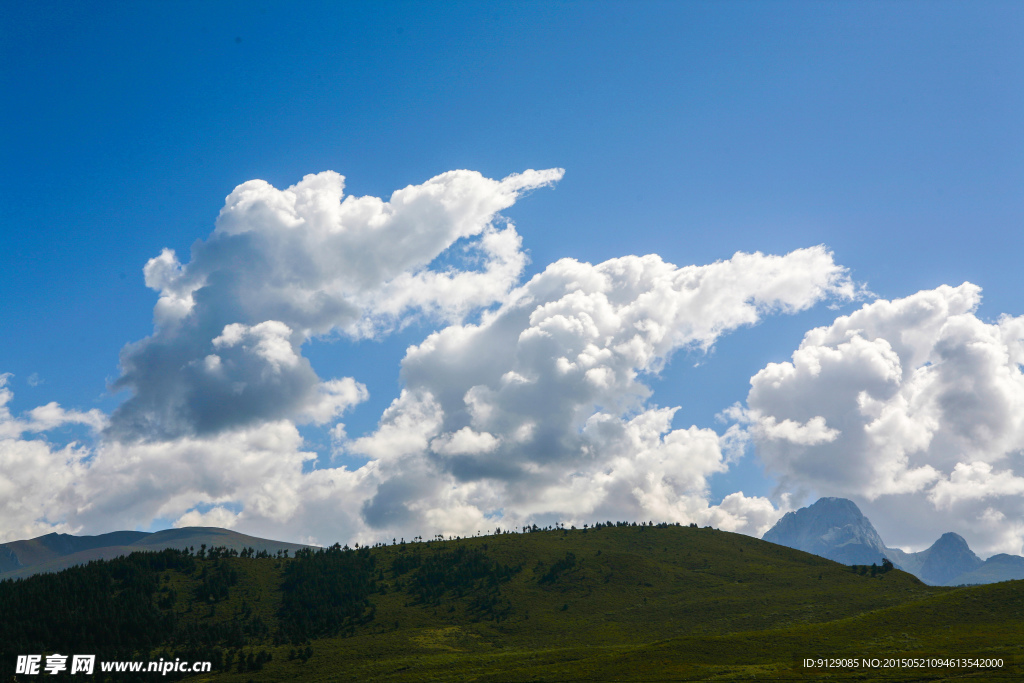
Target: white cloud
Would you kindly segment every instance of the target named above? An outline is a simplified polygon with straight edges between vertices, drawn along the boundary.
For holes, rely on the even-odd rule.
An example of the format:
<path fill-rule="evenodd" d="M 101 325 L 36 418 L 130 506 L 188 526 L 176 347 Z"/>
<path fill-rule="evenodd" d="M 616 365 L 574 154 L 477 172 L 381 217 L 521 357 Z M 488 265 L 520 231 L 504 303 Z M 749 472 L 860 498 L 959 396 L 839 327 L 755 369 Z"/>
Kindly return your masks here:
<path fill-rule="evenodd" d="M 727 508 L 708 507 L 707 478 L 729 468 L 725 453 L 736 434 L 723 438 L 710 429 L 672 429 L 673 409 L 647 405 L 651 392 L 644 377 L 661 369 L 673 351 L 686 347 L 707 349 L 723 334 L 775 311 L 801 311 L 824 297 L 849 298 L 857 291 L 824 248 L 817 247 L 782 256 L 744 254 L 710 265 L 679 268 L 655 256 L 625 257 L 593 265 L 566 259 L 556 263 L 510 294 L 508 302 L 476 324 L 454 324 L 409 349 L 401 370 L 406 389 L 385 413 L 376 432 L 351 442 L 348 450 L 381 459 L 381 475 L 386 483 L 364 509 L 369 524 L 380 528 L 438 517 L 438 510 L 458 508 L 465 525 L 448 522 L 447 533 L 470 533 L 484 518 L 507 527 L 544 518 L 578 522 L 610 519 L 713 520 L 736 529 L 755 530 L 770 522 L 774 508 L 766 499 L 730 498 Z"/>
<path fill-rule="evenodd" d="M 649 382 L 679 349 L 708 350 L 725 334 L 775 313 L 794 313 L 824 300 L 850 300 L 860 292 L 823 246 L 776 255 L 742 253 L 710 265 L 677 267 L 655 255 L 622 257 L 594 265 L 565 258 L 520 284 L 525 258 L 518 233 L 498 215 L 523 192 L 558 181 L 560 169 L 489 179 L 469 171 L 454 171 L 396 192 L 388 199 L 344 197 L 342 177 L 330 172 L 308 177 L 284 191 L 257 180 L 240 185 L 227 199 L 212 236 L 196 244 L 186 265 L 167 249 L 145 266 L 146 284 L 159 292 L 153 335 L 122 350 L 120 387 L 132 390 L 93 449 L 57 449 L 24 434 L 75 421 L 103 429 L 103 415 L 43 406 L 18 419 L 0 414 L 0 457 L 46 463 L 59 474 L 26 480 L 11 499 L 14 524 L 64 524 L 97 532 L 170 520 L 176 525 L 215 524 L 273 537 L 374 541 L 383 535 L 470 534 L 497 526 L 630 519 L 690 521 L 759 534 L 781 514 L 768 500 L 736 493 L 710 506 L 708 478 L 726 471 L 749 437 L 809 449 L 843 441 L 847 432 L 825 407 L 809 414 L 777 414 L 750 403 L 746 411 L 761 432 L 672 426 L 679 409 L 655 404 Z M 404 386 L 371 433 L 351 439 L 337 418 L 368 396 L 356 378 L 320 379 L 300 350 L 311 338 L 328 333 L 358 339 L 386 334 L 420 315 L 447 325 L 408 350 L 400 371 Z M 776 367 L 780 387 L 799 375 L 809 384 L 847 357 L 857 359 L 854 371 L 879 374 L 882 389 L 895 383 L 893 347 L 859 340 L 853 333 L 828 352 L 807 355 L 819 369 Z M 308 468 L 313 459 L 296 426 L 312 422 L 326 426 L 334 452 L 367 457 L 362 467 Z M 882 417 L 892 410 L 870 392 L 861 402 Z"/>
<path fill-rule="evenodd" d="M 372 436 L 362 437 L 353 441 L 349 447 L 350 451 L 367 456 L 375 460 L 385 460 L 425 451 L 431 438 L 437 431 L 441 418 L 439 406 L 430 393 L 403 390 L 400 395 L 384 413 L 379 428 Z"/>
<path fill-rule="evenodd" d="M 351 377 L 323 382 L 318 385 L 318 396 L 316 401 L 306 408 L 305 412 L 300 415 L 301 422 L 312 422 L 316 424 L 324 424 L 339 416 L 351 407 L 366 400 L 370 396 L 364 385 L 355 381 Z"/>
<path fill-rule="evenodd" d="M 0 438 L 0 518 L 4 521 L 0 532 L 0 542 L 30 538 L 55 531 L 64 533 L 75 532 L 78 527 L 66 521 L 70 495 L 76 482 L 81 479 L 86 469 L 83 463 L 89 452 L 74 443 L 58 449 L 41 439 Z"/>
<path fill-rule="evenodd" d="M 1024 319 L 1004 316 L 994 323 L 983 322 L 976 314 L 981 289 L 967 282 L 959 287 L 944 286 L 893 301 L 877 300 L 827 326 L 809 331 L 789 362 L 769 364 L 752 378 L 746 408 L 730 414 L 747 422 L 761 460 L 780 477 L 780 490 L 851 497 L 861 502 L 870 518 L 874 509 L 886 540 L 903 533 L 903 544 L 926 546 L 945 531 L 956 531 L 983 544 L 996 537 L 988 510 L 1010 515 L 1019 514 L 1024 470 L 1024 377 L 1021 372 Z M 975 549 L 985 553 L 1008 544 L 1004 539 Z M 1015 540 L 1018 553 L 1024 535 Z"/>
<path fill-rule="evenodd" d="M 167 439 L 193 435 L 206 435 L 277 419 L 306 420 L 334 414 L 330 408 L 317 407 L 326 389 L 300 351 L 301 344 L 315 336 L 339 333 L 352 338 L 377 337 L 426 314 L 442 321 L 460 321 L 467 313 L 500 301 L 517 282 L 527 261 L 514 227 L 498 215 L 526 191 L 555 183 L 562 175 L 561 168 L 515 174 L 497 182 L 472 171 L 452 171 L 394 192 L 389 199 L 345 196 L 343 177 L 330 171 L 310 176 L 282 191 L 259 179 L 241 184 L 227 197 L 212 236 L 192 247 L 191 261 L 183 265 L 167 248 L 145 265 L 145 283 L 161 294 L 154 311 L 155 334 L 124 348 L 121 354 L 122 375 L 113 386 L 133 393 L 113 414 L 109 436 L 118 439 Z"/>
<path fill-rule="evenodd" d="M 377 489 L 376 465 L 371 464 L 353 472 L 343 468 L 303 471 L 316 454 L 305 450 L 299 431 L 289 421 L 278 421 L 203 437 L 184 437 L 170 441 L 123 443 L 106 441 L 93 449 L 53 449 L 41 440 L 0 441 L 0 462 L 13 468 L 22 463 L 32 475 L 18 475 L 11 484 L 21 498 L 0 497 L 8 505 L 5 526 L 18 529 L 7 536 L 23 538 L 55 530 L 83 530 L 87 534 L 149 525 L 153 520 L 171 520 L 174 526 L 222 526 L 273 538 L 296 539 L 302 537 L 365 542 L 380 535 L 367 533 L 360 507 Z"/>
<path fill-rule="evenodd" d="M 96 409 L 85 412 L 63 409 L 55 402 L 31 409 L 27 414 L 27 419 L 16 419 L 11 415 L 8 405 L 14 395 L 7 385 L 12 375 L 8 373 L 0 373 L 0 438 L 15 438 L 26 432 L 45 432 L 69 424 L 82 424 L 94 431 L 99 431 L 107 425 L 107 418 L 102 412 Z"/>
<path fill-rule="evenodd" d="M 290 538 L 317 533 L 329 539 L 358 534 L 363 527 L 358 507 L 372 492 L 372 487 L 355 493 L 364 481 L 372 481 L 373 466 L 355 474 L 342 468 L 303 474 L 304 465 L 317 456 L 303 449 L 303 440 L 294 424 L 284 419 L 204 437 L 182 437 L 169 441 L 119 442 L 107 438 L 90 447 L 74 443 L 56 447 L 39 434 L 70 422 L 86 423 L 98 429 L 103 425 L 95 412 L 66 411 L 54 403 L 30 410 L 21 419 L 12 415 L 7 406 L 14 396 L 5 385 L 9 375 L 0 375 L 0 517 L 3 521 L 0 542 L 38 536 L 53 531 L 69 533 L 95 533 L 148 526 L 153 520 L 166 519 L 182 525 L 243 526 Z M 352 382 L 340 382 L 327 388 L 325 412 L 350 401 L 364 389 Z"/>
<path fill-rule="evenodd" d="M 939 480 L 929 492 L 929 498 L 938 508 L 950 508 L 959 501 L 977 500 L 995 497 L 1024 495 L 1024 477 L 1015 475 L 1011 470 L 994 471 L 991 464 L 979 461 L 971 463 L 957 463 L 947 479 Z M 998 513 L 998 520 L 1006 516 L 992 508 L 987 508 L 986 513 L 989 518 Z"/>
<path fill-rule="evenodd" d="M 491 452 L 497 448 L 501 441 L 488 432 L 476 432 L 467 426 L 455 432 L 434 439 L 430 445 L 432 451 L 444 455 L 478 454 Z"/>
<path fill-rule="evenodd" d="M 98 408 L 85 412 L 64 409 L 54 402 L 50 403 L 30 410 L 28 414 L 30 419 L 25 425 L 26 431 L 38 432 L 47 431 L 66 424 L 83 424 L 95 431 L 103 429 L 107 424 L 107 418 Z"/>
<path fill-rule="evenodd" d="M 29 419 L 16 419 L 7 407 L 14 395 L 7 386 L 11 374 L 0 372 L 0 519 L 4 520 L 0 533 L 0 542 L 36 536 L 54 531 L 63 532 L 74 531 L 74 527 L 65 522 L 64 513 L 71 488 L 86 468 L 83 463 L 89 452 L 75 442 L 63 447 L 55 447 L 39 437 L 24 439 L 22 434 L 43 432 L 68 423 L 83 423 L 96 427 L 102 425 L 102 416 L 96 411 L 85 413 L 63 410 L 55 402 L 29 411 Z"/>
<path fill-rule="evenodd" d="M 780 422 L 771 416 L 757 416 L 754 421 L 754 429 L 762 440 L 781 440 L 800 445 L 811 446 L 834 441 L 838 436 L 840 432 L 827 426 L 823 417 L 819 415 L 811 418 L 804 424 L 786 418 Z"/>
<path fill-rule="evenodd" d="M 761 497 L 747 497 L 741 492 L 736 492 L 726 496 L 719 505 L 712 507 L 705 516 L 705 521 L 713 526 L 729 531 L 760 537 L 774 525 L 784 514 L 790 510 L 788 497 L 783 497 L 778 510 L 768 499 Z"/>
<path fill-rule="evenodd" d="M 203 513 L 193 509 L 180 517 L 172 524 L 174 528 L 191 527 L 207 527 L 232 528 L 238 523 L 239 514 L 220 506 L 216 506 Z"/>

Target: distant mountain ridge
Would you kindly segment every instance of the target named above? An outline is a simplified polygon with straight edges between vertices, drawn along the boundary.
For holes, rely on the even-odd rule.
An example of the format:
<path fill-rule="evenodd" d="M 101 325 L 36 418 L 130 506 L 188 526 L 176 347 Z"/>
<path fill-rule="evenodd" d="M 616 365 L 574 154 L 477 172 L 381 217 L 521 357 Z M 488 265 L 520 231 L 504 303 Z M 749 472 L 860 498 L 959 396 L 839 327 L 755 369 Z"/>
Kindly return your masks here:
<path fill-rule="evenodd" d="M 1000 554 L 983 561 L 970 549 L 964 538 L 952 532 L 944 534 L 928 549 L 913 554 L 887 547 L 867 517 L 848 499 L 827 497 L 820 499 L 810 506 L 786 514 L 763 536 L 763 540 L 812 553 L 845 564 L 879 564 L 887 557 L 894 565 L 932 585 L 953 585 L 997 582 L 1024 578 L 1024 557 Z"/>
<path fill-rule="evenodd" d="M 81 536 L 53 533 L 32 539 L 15 541 L 0 545 L 0 579 L 23 578 L 40 573 L 57 571 L 99 559 L 109 559 L 142 551 L 157 551 L 169 548 L 178 549 L 221 546 L 240 551 L 248 547 L 275 553 L 280 550 L 294 551 L 309 546 L 259 538 L 216 527 L 184 527 L 155 532 L 119 531 L 93 536 Z"/>
<path fill-rule="evenodd" d="M 981 566 L 974 570 L 957 576 L 957 583 L 972 584 L 994 583 L 1011 579 L 1024 577 L 1024 557 L 1015 555 L 1003 554 L 996 554 L 984 561 Z"/>

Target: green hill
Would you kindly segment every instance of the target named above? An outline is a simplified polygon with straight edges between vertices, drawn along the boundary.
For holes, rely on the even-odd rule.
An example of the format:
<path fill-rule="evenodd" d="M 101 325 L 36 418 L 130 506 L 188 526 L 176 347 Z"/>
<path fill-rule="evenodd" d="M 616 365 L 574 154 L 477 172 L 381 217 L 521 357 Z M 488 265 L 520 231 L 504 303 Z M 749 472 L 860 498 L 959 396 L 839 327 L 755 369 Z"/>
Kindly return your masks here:
<path fill-rule="evenodd" d="M 50 533 L 33 539 L 16 541 L 4 544 L 2 548 L 13 556 L 14 562 L 10 568 L 27 567 L 39 564 L 79 552 L 110 546 L 126 546 L 149 535 L 144 532 L 121 531 L 93 536 L 75 536 L 67 534 Z M 0 578 L 8 578 L 1 574 Z"/>
<path fill-rule="evenodd" d="M 186 527 L 153 532 L 121 531 L 94 536 L 77 536 L 53 533 L 33 539 L 11 542 L 0 546 L 0 558 L 7 558 L 6 563 L 0 563 L 0 579 L 25 578 L 40 573 L 53 572 L 99 560 L 110 559 L 142 551 L 155 551 L 171 548 L 181 549 L 206 547 L 224 547 L 240 551 L 248 547 L 273 553 L 286 549 L 292 552 L 308 546 L 259 538 L 216 527 Z"/>
<path fill-rule="evenodd" d="M 864 667 L 828 670 L 831 677 L 933 680 L 1019 676 L 1024 628 L 1024 581 L 965 588 L 930 587 L 900 570 L 844 566 L 822 558 L 738 534 L 686 526 L 603 526 L 582 530 L 552 530 L 455 540 L 408 543 L 353 550 L 300 551 L 297 557 L 236 557 L 220 552 L 202 558 L 174 551 L 142 554 L 0 585 L 6 630 L 0 630 L 4 664 L 13 661 L 12 652 L 89 651 L 83 647 L 103 647 L 123 658 L 214 660 L 216 671 L 187 680 L 354 681 L 685 680 L 771 678 L 818 678 L 823 672 L 801 667 L 803 658 L 978 657 L 1003 657 L 1002 670 L 896 669 L 866 671 Z M 132 624 L 112 625 L 106 646 L 84 625 L 90 619 L 118 619 L 111 602 L 130 594 L 135 605 Z M 77 599 L 83 605 L 65 611 L 48 633 L 25 628 L 29 608 L 46 615 L 44 601 Z"/>

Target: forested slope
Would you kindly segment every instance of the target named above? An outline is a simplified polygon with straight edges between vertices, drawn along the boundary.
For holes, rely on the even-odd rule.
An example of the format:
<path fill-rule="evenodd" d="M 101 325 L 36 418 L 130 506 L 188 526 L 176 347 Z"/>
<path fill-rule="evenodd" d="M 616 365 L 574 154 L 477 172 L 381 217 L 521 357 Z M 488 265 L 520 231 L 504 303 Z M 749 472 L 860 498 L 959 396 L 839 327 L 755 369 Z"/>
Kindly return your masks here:
<path fill-rule="evenodd" d="M 873 567 L 846 567 L 822 558 L 738 534 L 679 526 L 602 524 L 585 529 L 551 529 L 464 539 L 400 542 L 371 548 L 303 550 L 293 555 L 223 549 L 142 553 L 18 581 L 0 582 L 0 658 L 8 681 L 17 653 L 96 653 L 99 658 L 212 660 L 215 671 L 195 680 L 522 680 L 526 679 L 639 680 L 802 675 L 795 663 L 802 658 L 845 654 L 868 657 L 920 652 L 950 656 L 1002 655 L 1010 667 L 1022 653 L 1019 636 L 1024 630 L 1024 581 L 960 589 L 929 587 L 904 572 Z M 112 680 L 131 681 L 131 674 L 116 674 Z"/>

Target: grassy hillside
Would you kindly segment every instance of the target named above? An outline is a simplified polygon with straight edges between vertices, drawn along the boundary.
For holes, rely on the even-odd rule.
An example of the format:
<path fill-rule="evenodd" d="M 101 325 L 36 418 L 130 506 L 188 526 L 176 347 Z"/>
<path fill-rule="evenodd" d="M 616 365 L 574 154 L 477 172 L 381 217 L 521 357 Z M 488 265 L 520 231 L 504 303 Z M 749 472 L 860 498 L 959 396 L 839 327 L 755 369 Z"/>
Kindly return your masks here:
<path fill-rule="evenodd" d="M 554 530 L 448 541 L 410 543 L 289 558 L 180 558 L 157 572 L 148 599 L 163 630 L 148 656 L 219 659 L 222 670 L 190 680 L 246 681 L 411 680 L 675 680 L 819 677 L 796 665 L 803 657 L 887 657 L 916 654 L 956 657 L 1001 655 L 1009 668 L 1023 655 L 1024 581 L 958 589 L 931 587 L 898 570 L 875 574 L 737 534 L 697 528 L 632 526 L 577 530 Z M 905 670 L 888 671 L 885 676 L 912 680 L 944 680 L 948 670 Z M 878 678 L 879 672 L 830 670 L 829 676 Z M 973 674 L 988 681 L 999 674 L 990 671 Z M 51 643 L 50 649 L 70 648 L 74 643 Z M 1003 668 L 1003 674 L 1019 676 L 1020 669 Z"/>

